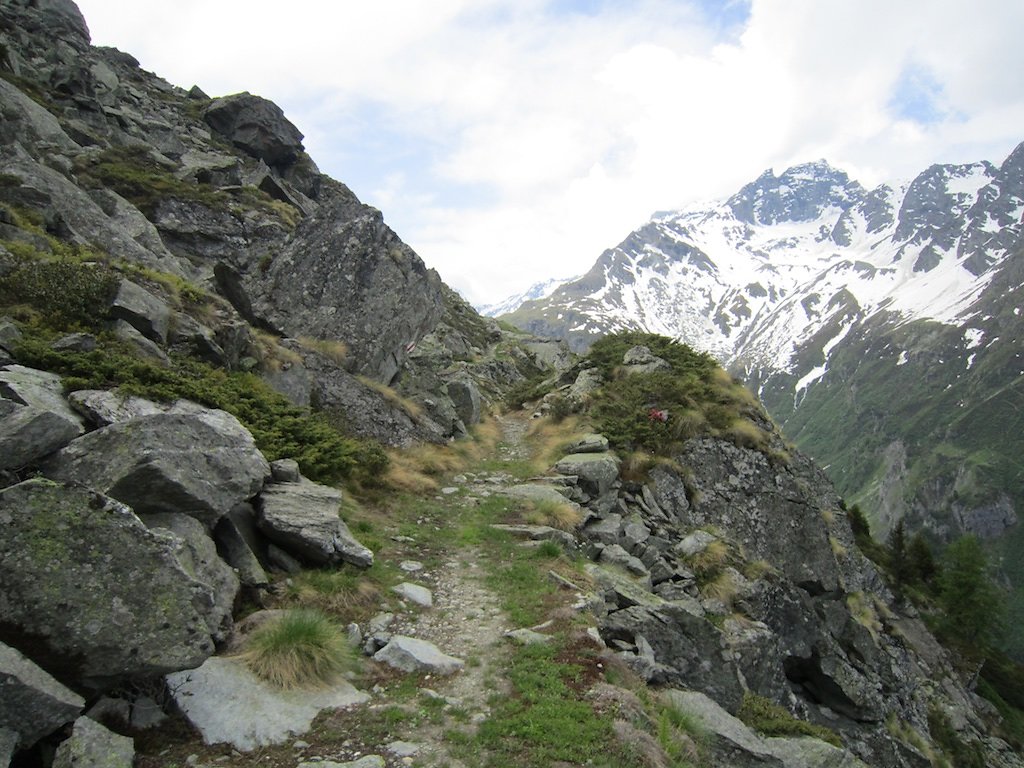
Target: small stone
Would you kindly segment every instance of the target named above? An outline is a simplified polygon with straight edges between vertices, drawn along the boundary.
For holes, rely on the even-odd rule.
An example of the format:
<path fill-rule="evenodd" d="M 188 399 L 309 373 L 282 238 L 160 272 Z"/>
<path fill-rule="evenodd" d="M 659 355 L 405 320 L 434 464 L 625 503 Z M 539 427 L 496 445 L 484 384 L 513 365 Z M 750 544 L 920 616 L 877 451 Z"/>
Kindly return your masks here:
<path fill-rule="evenodd" d="M 386 750 L 395 757 L 404 758 L 411 758 L 420 752 L 422 748 L 419 744 L 403 741 L 395 741 L 390 743 L 386 746 Z"/>
<path fill-rule="evenodd" d="M 417 572 L 423 570 L 424 566 L 421 562 L 412 560 L 401 561 L 399 566 L 402 571 L 409 573 Z"/>
<path fill-rule="evenodd" d="M 432 593 L 425 587 L 407 582 L 404 582 L 391 589 L 402 598 L 422 607 L 432 607 L 433 604 Z"/>
<path fill-rule="evenodd" d="M 446 487 L 441 489 L 441 493 L 444 495 L 451 495 L 459 492 L 459 488 L 455 487 Z"/>

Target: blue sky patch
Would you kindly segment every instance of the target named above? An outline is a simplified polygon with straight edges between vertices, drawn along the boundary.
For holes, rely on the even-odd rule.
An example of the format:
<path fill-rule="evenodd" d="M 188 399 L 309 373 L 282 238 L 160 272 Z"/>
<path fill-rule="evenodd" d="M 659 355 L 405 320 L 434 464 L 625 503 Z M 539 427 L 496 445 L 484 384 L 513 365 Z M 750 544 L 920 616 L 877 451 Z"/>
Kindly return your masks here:
<path fill-rule="evenodd" d="M 905 66 L 894 86 L 887 106 L 897 117 L 913 121 L 923 125 L 935 125 L 947 117 L 948 111 L 944 104 L 944 89 L 942 84 L 930 70 L 920 65 L 912 64 Z"/>

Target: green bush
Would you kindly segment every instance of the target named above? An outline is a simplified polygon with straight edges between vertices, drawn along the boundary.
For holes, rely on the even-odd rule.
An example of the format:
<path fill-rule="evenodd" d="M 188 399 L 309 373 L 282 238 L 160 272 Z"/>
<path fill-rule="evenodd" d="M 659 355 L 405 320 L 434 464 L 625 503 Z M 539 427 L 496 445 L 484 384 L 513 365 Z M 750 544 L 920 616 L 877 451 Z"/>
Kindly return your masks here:
<path fill-rule="evenodd" d="M 747 691 L 744 695 L 738 714 L 739 719 L 755 730 L 767 736 L 812 736 L 838 747 L 843 745 L 837 734 L 827 727 L 810 723 L 794 717 L 789 711 L 765 698 Z"/>
<path fill-rule="evenodd" d="M 54 328 L 95 327 L 103 319 L 117 291 L 120 277 L 104 264 L 67 257 L 49 257 L 24 244 L 10 243 L 7 249 L 13 254 L 0 272 L 0 307 L 27 306 L 36 311 L 43 323 Z"/>
<path fill-rule="evenodd" d="M 25 364 L 62 374 L 67 389 L 111 389 L 160 401 L 171 401 L 182 398 L 231 413 L 249 429 L 267 459 L 294 458 L 306 477 L 328 483 L 348 480 L 375 485 L 388 464 L 386 455 L 378 444 L 347 437 L 331 425 L 323 415 L 309 412 L 294 405 L 253 374 L 226 371 L 192 359 L 177 357 L 169 368 L 136 357 L 116 342 L 104 342 L 93 352 L 57 351 L 50 348 L 48 338 L 39 335 L 25 338 L 15 350 L 18 360 Z"/>
<path fill-rule="evenodd" d="M 287 610 L 280 618 L 269 622 L 255 631 L 249 639 L 241 658 L 257 676 L 276 686 L 287 689 L 316 687 L 328 684 L 344 672 L 354 668 L 356 657 L 355 651 L 349 644 L 342 629 L 319 611 L 311 609 Z"/>
<path fill-rule="evenodd" d="M 706 434 L 720 435 L 742 446 L 767 451 L 770 436 L 745 417 L 761 411 L 751 392 L 734 380 L 708 355 L 665 337 L 639 332 L 625 332 L 607 336 L 595 342 L 587 358 L 590 365 L 600 370 L 606 382 L 593 396 L 591 410 L 596 429 L 606 435 L 615 447 L 630 450 L 644 450 L 661 455 L 667 455 L 689 438 Z M 647 373 L 622 373 L 622 358 L 635 345 L 646 345 L 653 354 L 667 361 L 670 369 Z"/>

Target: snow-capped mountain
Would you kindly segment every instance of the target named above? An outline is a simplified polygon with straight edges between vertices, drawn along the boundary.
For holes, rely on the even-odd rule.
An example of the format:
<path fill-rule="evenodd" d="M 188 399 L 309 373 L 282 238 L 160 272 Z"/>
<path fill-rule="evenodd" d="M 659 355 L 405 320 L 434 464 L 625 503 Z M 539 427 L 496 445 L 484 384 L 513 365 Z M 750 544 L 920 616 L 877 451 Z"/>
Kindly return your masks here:
<path fill-rule="evenodd" d="M 522 293 L 511 296 L 498 303 L 476 306 L 475 309 L 483 316 L 496 317 L 513 312 L 527 301 L 544 299 L 551 295 L 560 286 L 578 279 L 578 277 L 570 277 L 566 278 L 554 278 L 536 283 Z"/>
<path fill-rule="evenodd" d="M 712 353 L 753 387 L 790 438 L 824 464 L 849 500 L 860 502 L 878 525 L 877 535 L 901 517 L 943 539 L 967 531 L 1003 542 L 1015 584 L 1024 584 L 1024 537 L 1016 515 L 1024 506 L 1024 289 L 1024 143 L 999 166 L 988 162 L 932 166 L 913 179 L 868 190 L 824 161 L 797 166 L 777 176 L 770 170 L 726 200 L 657 215 L 599 258 L 587 274 L 556 289 L 547 299 L 526 302 L 504 319 L 538 334 L 566 338 L 577 352 L 608 331 L 635 329 L 665 334 Z"/>

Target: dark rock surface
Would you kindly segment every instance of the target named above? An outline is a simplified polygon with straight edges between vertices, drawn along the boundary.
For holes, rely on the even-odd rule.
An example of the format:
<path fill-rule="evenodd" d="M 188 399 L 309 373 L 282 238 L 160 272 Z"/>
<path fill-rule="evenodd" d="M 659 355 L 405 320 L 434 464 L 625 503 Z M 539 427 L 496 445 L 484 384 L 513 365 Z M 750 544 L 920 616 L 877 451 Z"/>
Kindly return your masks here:
<path fill-rule="evenodd" d="M 61 680 L 85 687 L 103 687 L 114 681 L 194 667 L 214 652 L 210 629 L 195 606 L 211 602 L 209 591 L 184 571 L 169 540 L 151 533 L 129 508 L 111 498 L 37 478 L 0 491 L 0 517 L 6 534 L 0 542 L 0 639 L 26 653 Z"/>
<path fill-rule="evenodd" d="M 257 494 L 270 473 L 269 466 L 247 431 L 227 412 L 203 409 L 197 414 L 170 413 L 141 416 L 129 421 L 115 423 L 79 438 L 47 462 L 46 473 L 54 479 L 80 484 L 111 496 L 131 506 L 140 514 L 168 512 L 191 514 L 210 528 L 237 503 L 248 500 Z"/>

